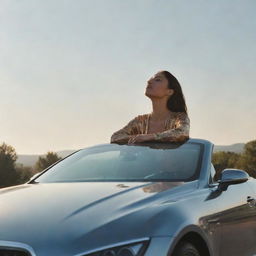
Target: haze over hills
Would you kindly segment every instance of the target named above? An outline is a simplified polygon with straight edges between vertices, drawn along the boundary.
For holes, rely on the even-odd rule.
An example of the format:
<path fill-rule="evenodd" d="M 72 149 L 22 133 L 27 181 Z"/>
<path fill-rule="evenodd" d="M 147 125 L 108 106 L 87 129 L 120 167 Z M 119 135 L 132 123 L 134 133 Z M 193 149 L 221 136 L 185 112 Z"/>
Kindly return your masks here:
<path fill-rule="evenodd" d="M 243 150 L 245 143 L 235 143 L 237 144 L 227 145 L 215 145 L 214 148 L 214 152 L 223 151 L 227 152 L 228 151 L 234 152 L 237 153 L 241 153 Z"/>
<path fill-rule="evenodd" d="M 245 143 L 235 143 L 237 144 L 227 145 L 214 145 L 214 152 L 223 151 L 229 151 L 237 153 L 241 153 L 243 150 Z M 38 160 L 39 156 L 45 156 L 43 155 L 38 155 L 34 154 L 36 155 L 18 155 L 17 163 L 24 164 L 22 165 L 29 166 L 33 166 L 36 162 Z M 67 156 L 76 151 L 77 150 L 65 150 L 61 151 L 58 151 L 56 152 L 59 156 L 63 158 Z"/>
<path fill-rule="evenodd" d="M 37 161 L 40 156 L 45 156 L 45 154 L 41 155 L 34 154 L 36 155 L 18 155 L 17 163 L 24 164 L 22 165 L 29 166 L 33 166 Z M 76 151 L 77 150 L 64 150 L 62 151 L 58 151 L 55 153 L 59 154 L 57 155 L 63 158 L 67 156 Z"/>

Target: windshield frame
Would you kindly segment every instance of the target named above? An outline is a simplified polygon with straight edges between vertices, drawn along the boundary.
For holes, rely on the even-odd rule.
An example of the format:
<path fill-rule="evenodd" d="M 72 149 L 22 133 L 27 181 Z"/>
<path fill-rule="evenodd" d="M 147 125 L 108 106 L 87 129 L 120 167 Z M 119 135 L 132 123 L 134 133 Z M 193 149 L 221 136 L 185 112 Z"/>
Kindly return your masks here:
<path fill-rule="evenodd" d="M 64 183 L 87 182 L 147 182 L 145 183 L 152 182 L 188 182 L 198 180 L 200 176 L 202 165 L 203 157 L 205 149 L 205 145 L 201 142 L 189 141 L 184 142 L 186 143 L 170 142 L 148 142 L 132 144 L 121 144 L 115 143 L 101 144 L 89 147 L 84 148 L 77 150 L 65 157 L 56 162 L 41 172 L 27 183 L 30 184 L 36 184 L 57 183 Z M 198 161 L 196 169 L 193 175 L 187 179 L 144 179 L 116 179 L 112 180 L 110 179 L 106 180 L 102 180 L 98 179 L 97 180 L 91 179 L 82 180 L 56 181 L 52 181 L 42 182 L 36 181 L 38 178 L 48 171 L 54 166 L 58 164 L 67 158 L 81 151 L 92 150 L 92 151 L 106 147 L 109 148 L 109 147 L 118 148 L 123 145 L 128 146 L 147 146 L 151 148 L 160 149 L 173 149 L 181 146 L 184 144 L 194 144 L 199 145 L 200 149 L 199 152 Z"/>

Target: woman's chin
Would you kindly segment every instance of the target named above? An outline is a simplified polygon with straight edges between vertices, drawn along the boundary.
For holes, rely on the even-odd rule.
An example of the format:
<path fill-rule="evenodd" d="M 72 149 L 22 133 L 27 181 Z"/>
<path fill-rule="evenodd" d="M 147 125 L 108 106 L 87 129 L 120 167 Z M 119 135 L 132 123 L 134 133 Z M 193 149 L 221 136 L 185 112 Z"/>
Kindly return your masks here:
<path fill-rule="evenodd" d="M 144 95 L 145 93 L 145 96 L 150 97 L 152 96 L 149 92 L 145 91 Z"/>
<path fill-rule="evenodd" d="M 154 99 L 158 99 L 162 97 L 156 96 L 154 95 L 149 93 L 145 93 L 145 97 L 146 96 L 152 100 Z"/>

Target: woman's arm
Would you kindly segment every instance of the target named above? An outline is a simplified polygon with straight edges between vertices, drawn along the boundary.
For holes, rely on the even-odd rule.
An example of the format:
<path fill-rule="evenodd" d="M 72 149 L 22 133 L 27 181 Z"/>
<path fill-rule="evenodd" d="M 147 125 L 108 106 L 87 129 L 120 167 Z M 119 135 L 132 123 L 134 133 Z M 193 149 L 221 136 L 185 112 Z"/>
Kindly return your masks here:
<path fill-rule="evenodd" d="M 190 122 L 190 120 L 187 114 L 183 112 L 181 112 L 177 117 L 176 121 L 175 122 L 175 128 L 170 129 L 163 132 L 156 133 L 152 134 L 154 135 L 154 141 L 164 141 L 177 142 L 182 141 L 189 138 Z"/>
<path fill-rule="evenodd" d="M 131 137 L 132 137 L 138 133 L 137 128 L 138 123 L 138 119 L 136 116 L 135 118 L 131 120 L 128 124 L 121 129 L 113 133 L 111 137 L 111 143 L 127 143 Z"/>

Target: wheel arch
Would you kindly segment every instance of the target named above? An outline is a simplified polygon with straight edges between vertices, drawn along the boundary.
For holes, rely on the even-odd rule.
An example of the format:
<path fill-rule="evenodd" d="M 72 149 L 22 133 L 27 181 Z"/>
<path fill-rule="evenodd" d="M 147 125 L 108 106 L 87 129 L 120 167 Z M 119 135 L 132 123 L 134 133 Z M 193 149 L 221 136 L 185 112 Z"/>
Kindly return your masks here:
<path fill-rule="evenodd" d="M 184 229 L 178 236 L 176 236 L 169 250 L 168 255 L 169 256 L 171 256 L 172 255 L 174 251 L 180 243 L 186 241 L 192 243 L 199 251 L 201 255 L 206 256 L 213 256 L 213 253 L 208 243 L 207 239 L 200 229 L 197 227 L 195 226 Z"/>

